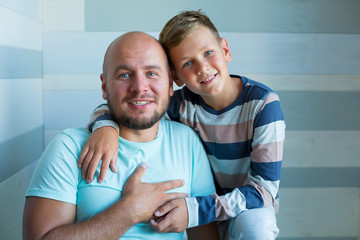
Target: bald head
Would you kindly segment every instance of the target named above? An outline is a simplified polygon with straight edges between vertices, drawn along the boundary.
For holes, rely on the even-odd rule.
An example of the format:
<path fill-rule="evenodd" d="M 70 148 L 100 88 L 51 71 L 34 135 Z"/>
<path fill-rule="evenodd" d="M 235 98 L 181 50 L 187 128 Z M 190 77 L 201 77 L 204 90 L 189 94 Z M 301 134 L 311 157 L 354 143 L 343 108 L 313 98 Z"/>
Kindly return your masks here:
<path fill-rule="evenodd" d="M 151 36 L 145 33 L 141 32 L 129 32 L 122 35 L 117 38 L 111 43 L 107 49 L 104 57 L 103 68 L 103 73 L 106 78 L 106 74 L 107 75 L 109 67 L 114 59 L 114 54 L 121 53 L 127 55 L 133 53 L 131 52 L 136 52 L 141 51 L 145 48 L 153 48 L 157 51 L 164 57 L 164 61 L 167 69 L 169 69 L 167 57 L 165 52 L 158 40 Z"/>

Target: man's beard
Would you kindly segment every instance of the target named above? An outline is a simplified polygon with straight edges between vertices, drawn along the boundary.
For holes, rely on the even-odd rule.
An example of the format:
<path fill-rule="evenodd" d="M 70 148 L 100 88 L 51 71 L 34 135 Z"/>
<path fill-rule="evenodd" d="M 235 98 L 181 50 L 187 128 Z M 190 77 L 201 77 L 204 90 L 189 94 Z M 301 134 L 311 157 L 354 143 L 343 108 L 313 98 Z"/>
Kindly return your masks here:
<path fill-rule="evenodd" d="M 167 102 L 166 100 L 162 105 L 162 108 L 160 109 L 161 113 L 156 110 L 154 111 L 153 116 L 149 119 L 142 119 L 134 117 L 131 117 L 126 114 L 126 111 L 122 112 L 120 112 L 116 106 L 112 102 L 111 98 L 108 99 L 108 104 L 110 112 L 112 119 L 120 125 L 130 129 L 139 130 L 147 129 L 152 127 L 153 126 L 163 117 L 167 110 L 169 105 L 170 97 L 169 95 Z"/>

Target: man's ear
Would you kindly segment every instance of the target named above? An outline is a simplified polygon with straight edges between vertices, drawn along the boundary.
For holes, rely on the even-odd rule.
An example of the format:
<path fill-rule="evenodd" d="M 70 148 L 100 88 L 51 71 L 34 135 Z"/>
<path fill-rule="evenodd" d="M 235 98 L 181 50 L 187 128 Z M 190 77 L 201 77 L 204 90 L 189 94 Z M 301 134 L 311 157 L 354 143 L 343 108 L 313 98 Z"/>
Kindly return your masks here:
<path fill-rule="evenodd" d="M 183 81 L 179 79 L 177 73 L 173 70 L 171 70 L 170 73 L 170 78 L 173 79 L 171 80 L 175 82 L 178 87 L 182 87 L 184 85 Z"/>
<path fill-rule="evenodd" d="M 101 82 L 102 96 L 104 100 L 107 100 L 107 96 L 106 85 L 106 80 L 103 74 L 100 75 Z"/>
<path fill-rule="evenodd" d="M 231 62 L 232 58 L 232 57 L 229 47 L 228 43 L 225 38 L 221 38 L 220 43 L 220 45 L 224 53 L 224 57 L 226 62 Z"/>

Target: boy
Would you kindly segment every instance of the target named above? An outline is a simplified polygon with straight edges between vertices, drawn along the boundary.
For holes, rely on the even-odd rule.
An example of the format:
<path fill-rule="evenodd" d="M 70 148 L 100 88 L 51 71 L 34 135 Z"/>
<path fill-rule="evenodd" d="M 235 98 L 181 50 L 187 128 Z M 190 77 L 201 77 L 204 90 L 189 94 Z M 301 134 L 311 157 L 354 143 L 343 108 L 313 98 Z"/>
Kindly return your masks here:
<path fill-rule="evenodd" d="M 167 231 L 182 231 L 186 228 L 193 227 L 215 221 L 223 221 L 217 224 L 223 239 L 275 239 L 278 234 L 275 215 L 278 205 L 278 194 L 283 147 L 285 136 L 285 124 L 278 96 L 268 87 L 244 77 L 229 74 L 227 64 L 232 58 L 227 41 L 220 37 L 215 27 L 206 15 L 196 11 L 184 11 L 168 21 L 160 34 L 159 40 L 166 51 L 172 65 L 171 77 L 178 86 L 186 85 L 172 96 L 167 114 L 170 119 L 184 123 L 192 127 L 200 136 L 207 152 L 217 186 L 217 194 L 204 197 L 195 197 L 171 201 L 160 208 L 153 214 L 161 219 L 151 221 L 152 226 L 160 232 Z M 83 167 L 84 177 L 91 179 L 100 157 L 103 161 L 102 165 L 103 173 L 98 177 L 103 178 L 112 156 L 116 155 L 117 148 L 116 133 L 110 128 L 103 128 L 94 133 L 84 149 L 78 164 Z M 88 128 L 94 130 L 94 122 L 99 126 L 112 125 L 102 119 L 110 120 L 106 113 L 106 106 L 101 106 L 95 113 Z M 110 143 L 111 151 L 107 150 Z"/>

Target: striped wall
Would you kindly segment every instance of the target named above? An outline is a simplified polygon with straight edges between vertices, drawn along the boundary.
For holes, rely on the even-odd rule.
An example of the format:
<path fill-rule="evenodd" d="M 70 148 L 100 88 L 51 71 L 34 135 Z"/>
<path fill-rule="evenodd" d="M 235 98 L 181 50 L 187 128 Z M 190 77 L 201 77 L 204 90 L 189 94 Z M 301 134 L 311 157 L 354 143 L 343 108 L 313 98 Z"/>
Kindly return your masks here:
<path fill-rule="evenodd" d="M 147 32 L 156 37 L 166 21 L 181 10 L 192 9 L 203 9 L 213 21 L 223 37 L 228 40 L 233 57 L 229 67 L 231 73 L 245 75 L 268 85 L 279 93 L 287 125 L 285 148 L 280 194 L 281 206 L 278 216 L 278 224 L 280 228 L 279 240 L 351 240 L 360 239 L 360 109 L 358 105 L 360 98 L 360 13 L 360 1 L 356 0 L 233 0 L 217 1 L 213 0 L 181 1 L 155 0 L 122 1 L 116 0 L 99 1 L 93 0 L 44 0 L 41 12 L 39 0 L 0 0 L 0 130 L 0 173 L 0 239 L 17 239 L 20 212 L 18 207 L 23 203 L 22 196 L 36 158 L 42 150 L 42 141 L 46 143 L 59 131 L 65 128 L 85 125 L 93 108 L 102 103 L 99 74 L 105 49 L 114 38 L 127 31 L 138 30 Z M 13 151 L 21 145 L 21 151 Z"/>
<path fill-rule="evenodd" d="M 74 7 L 72 1 L 57 0 L 45 5 L 43 42 L 44 58 L 44 108 L 45 142 L 61 129 L 71 126 L 84 126 L 92 109 L 102 101 L 101 96 L 99 75 L 104 52 L 109 43 L 116 37 L 124 32 L 136 30 L 145 31 L 156 37 L 166 21 L 181 10 L 190 9 L 203 9 L 213 20 L 223 37 L 227 38 L 234 60 L 229 64 L 230 72 L 244 75 L 267 84 L 279 93 L 287 123 L 284 163 L 280 192 L 281 208 L 277 218 L 280 230 L 279 240 L 359 239 L 360 229 L 360 109 L 358 105 L 360 98 L 360 13 L 360 0 L 279 0 L 270 2 L 266 0 L 236 0 L 217 1 L 199 0 L 169 1 L 165 0 L 149 1 L 125 1 L 109 0 L 105 3 L 95 0 L 77 1 Z M 71 16 L 66 19 L 57 20 L 59 15 Z"/>
<path fill-rule="evenodd" d="M 43 150 L 44 143 L 43 118 L 43 91 L 42 68 L 42 38 L 41 5 L 40 0 L 0 0 L 0 240 L 21 239 L 22 212 L 24 203 L 24 195 L 30 179 L 34 164 Z"/>

